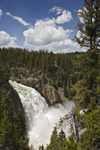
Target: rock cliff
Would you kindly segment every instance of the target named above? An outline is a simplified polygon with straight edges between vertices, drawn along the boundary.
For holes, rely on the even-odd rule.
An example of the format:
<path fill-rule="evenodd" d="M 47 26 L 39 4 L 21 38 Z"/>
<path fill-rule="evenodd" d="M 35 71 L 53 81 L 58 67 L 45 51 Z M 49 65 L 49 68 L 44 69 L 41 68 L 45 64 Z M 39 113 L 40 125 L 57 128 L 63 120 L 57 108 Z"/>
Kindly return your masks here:
<path fill-rule="evenodd" d="M 0 78 L 0 102 L 2 99 L 2 97 L 6 95 L 8 91 L 10 91 L 9 98 L 13 100 L 11 101 L 13 101 L 14 105 L 15 114 L 19 114 L 17 113 L 22 109 L 22 105 L 21 104 L 20 99 L 16 91 L 10 86 L 9 82 L 4 79 L 1 80 Z"/>
<path fill-rule="evenodd" d="M 40 72 L 36 75 L 38 76 L 32 77 L 33 76 L 26 77 L 22 77 L 19 79 L 15 78 L 11 78 L 11 80 L 13 80 L 24 85 L 34 88 L 46 99 L 47 103 L 51 106 L 57 103 L 61 103 L 62 101 L 60 96 L 57 90 L 53 87 L 49 85 L 49 82 L 45 75 L 42 73 Z"/>

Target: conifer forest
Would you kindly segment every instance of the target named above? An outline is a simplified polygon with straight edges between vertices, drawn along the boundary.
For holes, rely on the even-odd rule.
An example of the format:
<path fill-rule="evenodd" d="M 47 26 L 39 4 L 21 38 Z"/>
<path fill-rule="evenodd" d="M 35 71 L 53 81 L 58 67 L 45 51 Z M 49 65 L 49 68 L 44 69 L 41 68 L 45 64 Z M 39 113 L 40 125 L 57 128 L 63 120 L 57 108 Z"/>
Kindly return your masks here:
<path fill-rule="evenodd" d="M 9 150 L 24 150 L 35 149 L 28 146 L 28 139 L 26 136 L 26 126 L 25 121 L 24 114 L 22 110 L 15 114 L 14 109 L 13 99 L 10 98 L 10 91 L 4 90 L 3 88 L 9 80 L 11 76 L 19 79 L 23 76 L 24 77 L 30 77 L 30 75 L 37 76 L 38 72 L 40 71 L 46 76 L 49 81 L 50 86 L 54 87 L 57 91 L 60 86 L 64 91 L 64 96 L 69 100 L 75 103 L 75 108 L 74 106 L 68 116 L 67 114 L 58 121 L 60 122 L 56 124 L 52 133 L 51 134 L 50 143 L 45 148 L 44 145 L 40 145 L 39 150 L 100 150 L 100 0 L 84 0 L 82 8 L 79 9 L 82 10 L 78 12 L 78 18 L 82 18 L 82 22 L 79 21 L 76 26 L 80 33 L 80 37 L 75 36 L 74 39 L 80 46 L 80 48 L 84 47 L 88 48 L 86 52 L 78 52 L 78 51 L 70 53 L 54 53 L 47 50 L 42 50 L 36 51 L 32 50 L 30 51 L 26 49 L 9 47 L 10 48 L 0 48 L 0 85 L 2 85 L 0 88 L 0 144 L 4 146 L 9 148 Z M 70 136 L 67 138 L 64 131 L 63 132 L 63 127 L 67 125 L 68 121 L 70 124 Z M 61 128 L 61 132 L 58 132 L 57 128 Z M 23 70 L 18 71 L 20 67 Z"/>

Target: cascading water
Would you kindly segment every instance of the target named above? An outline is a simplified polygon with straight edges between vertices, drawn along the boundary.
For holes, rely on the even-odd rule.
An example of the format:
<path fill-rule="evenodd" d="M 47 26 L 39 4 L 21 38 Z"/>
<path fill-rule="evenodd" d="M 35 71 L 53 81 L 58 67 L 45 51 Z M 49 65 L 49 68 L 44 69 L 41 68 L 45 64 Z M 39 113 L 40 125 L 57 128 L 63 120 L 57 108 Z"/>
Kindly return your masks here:
<path fill-rule="evenodd" d="M 27 129 L 27 133 L 29 140 L 29 145 L 31 148 L 31 144 L 35 150 L 38 150 L 39 146 L 43 145 L 46 146 L 50 141 L 50 137 L 53 130 L 53 128 L 58 121 L 59 121 L 60 117 L 62 117 L 66 114 L 68 114 L 71 110 L 71 109 L 74 104 L 71 102 L 67 101 L 64 105 L 64 106 L 60 104 L 56 104 L 55 106 L 49 107 L 45 100 L 40 94 L 39 92 L 38 92 L 34 89 L 30 87 L 28 87 L 24 85 L 20 84 L 10 80 L 9 82 L 12 87 L 16 90 L 21 100 L 22 105 L 25 113 L 26 125 Z"/>

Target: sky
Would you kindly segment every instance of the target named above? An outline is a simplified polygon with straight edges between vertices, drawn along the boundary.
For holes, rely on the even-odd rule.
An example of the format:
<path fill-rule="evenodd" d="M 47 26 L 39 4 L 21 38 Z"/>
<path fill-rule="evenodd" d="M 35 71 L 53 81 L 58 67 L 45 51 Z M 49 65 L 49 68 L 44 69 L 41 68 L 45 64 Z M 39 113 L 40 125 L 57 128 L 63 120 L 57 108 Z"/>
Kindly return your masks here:
<path fill-rule="evenodd" d="M 0 0 L 0 47 L 19 47 L 24 48 L 31 51 L 32 50 L 47 50 L 56 53 L 60 52 L 61 53 L 66 53 L 71 52 L 80 51 L 80 48 L 78 44 L 73 40 L 74 36 L 78 34 L 78 30 L 75 28 L 77 23 L 79 22 L 79 20 L 77 16 L 77 13 L 82 6 L 83 2 L 82 0 Z"/>

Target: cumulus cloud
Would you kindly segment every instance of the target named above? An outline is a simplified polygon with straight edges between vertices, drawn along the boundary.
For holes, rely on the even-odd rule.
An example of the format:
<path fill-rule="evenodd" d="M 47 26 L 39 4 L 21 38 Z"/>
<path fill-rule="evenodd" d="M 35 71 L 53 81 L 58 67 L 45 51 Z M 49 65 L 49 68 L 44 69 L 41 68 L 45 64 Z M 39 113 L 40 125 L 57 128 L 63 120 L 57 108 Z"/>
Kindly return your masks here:
<path fill-rule="evenodd" d="M 32 24 L 28 23 L 21 18 L 16 16 L 11 15 L 8 11 L 6 14 L 7 15 L 11 17 L 21 23 L 22 25 L 27 26 L 31 25 Z"/>
<path fill-rule="evenodd" d="M 55 19 L 55 23 L 62 24 L 67 23 L 65 22 L 69 22 L 73 19 L 70 11 L 66 10 L 64 10 L 60 7 L 54 6 L 56 7 L 54 7 L 50 9 L 49 10 L 49 14 L 51 12 L 55 12 L 56 10 L 56 14 L 60 16 L 57 17 L 57 19 Z M 60 14 L 62 15 L 59 15 Z"/>
<path fill-rule="evenodd" d="M 49 14 L 51 12 L 55 12 L 55 10 L 57 15 L 60 14 L 61 14 L 62 10 L 62 8 L 60 7 L 54 6 L 53 8 L 49 9 Z"/>
<path fill-rule="evenodd" d="M 2 10 L 0 8 L 0 20 L 1 18 L 1 17 L 3 14 Z"/>
<path fill-rule="evenodd" d="M 18 39 L 16 37 L 12 37 L 7 33 L 4 31 L 0 31 L 0 47 L 17 47 L 17 45 L 15 41 L 16 40 Z"/>
<path fill-rule="evenodd" d="M 64 48 L 63 53 L 67 53 L 69 50 L 69 48 L 66 49 L 65 50 Z"/>
<path fill-rule="evenodd" d="M 32 47 L 36 50 L 42 49 L 46 49 L 55 51 L 56 48 L 60 48 L 65 50 L 62 52 L 66 52 L 65 48 L 66 50 L 67 48 L 67 52 L 69 47 L 77 48 L 76 43 L 69 39 L 69 35 L 74 31 L 72 30 L 66 29 L 66 30 L 61 26 L 60 25 L 60 24 L 69 22 L 70 21 L 73 19 L 70 12 L 67 10 L 62 10 L 62 8 L 56 6 L 49 10 L 49 12 L 53 12 L 56 11 L 57 16 L 58 14 L 57 18 L 51 18 L 53 19 L 47 18 L 46 18 L 43 20 L 37 20 L 35 24 L 28 29 L 23 32 L 24 38 L 25 36 L 24 46 L 27 46 Z M 59 23 L 59 27 L 58 25 Z M 59 14 L 61 15 L 58 15 Z"/>
<path fill-rule="evenodd" d="M 41 49 L 39 48 L 45 49 L 43 48 L 52 49 L 59 46 L 64 46 L 72 44 L 71 39 L 70 41 L 67 37 L 74 31 L 68 29 L 66 30 L 65 30 L 61 27 L 60 26 L 56 26 L 55 21 L 55 19 L 48 19 L 50 18 L 43 20 L 37 20 L 37 21 L 34 26 L 35 27 L 30 27 L 30 28 L 23 32 L 23 34 L 25 38 L 24 46 L 31 46 L 36 48 L 37 49 Z"/>
<path fill-rule="evenodd" d="M 63 23 L 69 22 L 73 19 L 70 11 L 66 10 L 65 9 L 62 13 L 62 15 L 58 16 L 56 20 L 56 23 L 61 24 L 65 24 Z"/>

